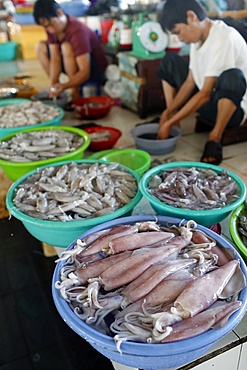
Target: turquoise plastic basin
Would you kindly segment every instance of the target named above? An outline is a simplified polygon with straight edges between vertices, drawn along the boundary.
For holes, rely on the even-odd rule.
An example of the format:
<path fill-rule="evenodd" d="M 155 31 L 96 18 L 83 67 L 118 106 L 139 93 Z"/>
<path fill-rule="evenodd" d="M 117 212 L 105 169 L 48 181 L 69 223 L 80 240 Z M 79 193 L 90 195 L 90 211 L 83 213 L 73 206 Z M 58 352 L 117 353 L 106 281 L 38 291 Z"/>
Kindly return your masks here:
<path fill-rule="evenodd" d="M 55 107 L 57 108 L 59 112 L 59 116 L 51 120 L 40 123 L 33 125 L 20 126 L 18 127 L 0 128 L 0 139 L 5 136 L 27 129 L 50 126 L 59 126 L 61 123 L 61 121 L 64 116 L 64 110 L 59 107 Z M 14 98 L 12 99 L 4 99 L 0 102 L 0 106 L 9 105 L 14 105 L 30 101 L 29 99 L 21 98 Z"/>
<path fill-rule="evenodd" d="M 140 184 L 140 188 L 143 196 L 147 199 L 154 210 L 157 214 L 162 215 L 168 215 L 174 217 L 180 217 L 178 218 L 193 220 L 202 225 L 206 226 L 210 226 L 218 223 L 225 219 L 233 210 L 237 207 L 242 204 L 246 197 L 246 187 L 244 183 L 238 176 L 231 172 L 227 171 L 237 184 L 239 188 L 239 196 L 237 200 L 232 203 L 221 208 L 216 208 L 208 210 L 192 210 L 184 208 L 180 208 L 169 205 L 159 200 L 153 196 L 148 192 L 148 184 L 151 177 L 158 174 L 167 169 L 171 169 L 176 167 L 189 168 L 193 167 L 197 168 L 206 169 L 211 169 L 220 174 L 223 168 L 216 166 L 204 163 L 198 162 L 172 162 L 167 164 L 163 164 L 155 167 L 146 172 L 141 179 Z"/>
<path fill-rule="evenodd" d="M 134 198 L 127 204 L 113 212 L 102 216 L 81 220 L 77 220 L 66 222 L 51 221 L 47 220 L 42 220 L 26 215 L 17 208 L 13 202 L 13 199 L 15 195 L 16 189 L 26 178 L 36 172 L 36 169 L 23 176 L 14 183 L 13 183 L 8 192 L 6 198 L 6 206 L 11 215 L 19 219 L 30 233 L 32 235 L 37 239 L 41 241 L 56 247 L 67 248 L 70 243 L 82 233 L 90 229 L 95 226 L 122 216 L 131 215 L 134 207 L 138 204 L 142 197 L 139 188 Z M 105 161 L 99 160 L 93 160 L 84 159 L 72 161 L 76 163 L 106 163 Z M 126 170 L 133 175 L 137 182 L 139 182 L 140 178 L 136 172 L 126 167 Z M 71 161 L 64 161 L 53 164 L 53 166 L 61 166 L 67 163 L 71 163 Z M 40 170 L 51 165 L 38 168 Z"/>

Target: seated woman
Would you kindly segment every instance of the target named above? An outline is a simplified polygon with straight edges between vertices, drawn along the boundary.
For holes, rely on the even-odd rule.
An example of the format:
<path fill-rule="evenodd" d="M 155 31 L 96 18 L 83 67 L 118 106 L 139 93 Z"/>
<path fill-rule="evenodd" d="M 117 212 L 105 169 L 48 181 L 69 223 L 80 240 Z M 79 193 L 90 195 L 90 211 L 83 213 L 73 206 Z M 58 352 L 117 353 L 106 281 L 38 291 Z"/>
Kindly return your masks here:
<path fill-rule="evenodd" d="M 88 80 L 104 81 L 104 72 L 107 65 L 107 60 L 102 46 L 100 41 L 95 33 L 83 23 L 76 18 L 65 14 L 60 5 L 53 0 L 37 0 L 34 5 L 34 9 L 33 13 L 36 23 L 46 28 L 47 40 L 40 41 L 37 47 L 37 53 L 40 63 L 50 79 L 50 97 L 57 96 L 63 91 L 71 88 L 73 100 L 79 97 L 79 86 Z M 63 71 L 68 77 L 68 81 L 64 83 L 59 83 L 59 77 Z"/>

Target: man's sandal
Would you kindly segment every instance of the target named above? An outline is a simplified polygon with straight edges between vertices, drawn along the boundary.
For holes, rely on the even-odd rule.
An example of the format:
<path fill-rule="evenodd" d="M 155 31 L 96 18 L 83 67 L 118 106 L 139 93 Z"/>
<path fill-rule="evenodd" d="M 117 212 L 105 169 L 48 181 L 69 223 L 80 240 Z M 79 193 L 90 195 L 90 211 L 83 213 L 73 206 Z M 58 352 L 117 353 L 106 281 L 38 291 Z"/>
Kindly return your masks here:
<path fill-rule="evenodd" d="M 201 162 L 208 163 L 214 165 L 218 165 L 221 163 L 222 159 L 222 145 L 223 144 L 212 141 L 208 141 L 205 145 L 204 151 L 201 158 Z M 213 158 L 215 159 L 211 161 L 207 161 L 208 158 Z"/>

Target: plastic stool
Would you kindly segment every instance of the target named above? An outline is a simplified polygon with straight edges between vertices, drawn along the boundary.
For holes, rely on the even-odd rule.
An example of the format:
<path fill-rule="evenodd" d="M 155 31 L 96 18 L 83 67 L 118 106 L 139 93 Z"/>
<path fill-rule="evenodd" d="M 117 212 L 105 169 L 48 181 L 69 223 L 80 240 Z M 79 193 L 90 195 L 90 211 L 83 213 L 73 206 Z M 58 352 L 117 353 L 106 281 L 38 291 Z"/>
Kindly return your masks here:
<path fill-rule="evenodd" d="M 80 85 L 79 90 L 80 96 L 84 97 L 83 96 L 83 88 L 86 87 L 93 87 L 95 89 L 95 93 L 94 95 L 100 96 L 101 94 L 101 89 L 100 82 L 98 81 L 89 80 L 84 83 Z"/>

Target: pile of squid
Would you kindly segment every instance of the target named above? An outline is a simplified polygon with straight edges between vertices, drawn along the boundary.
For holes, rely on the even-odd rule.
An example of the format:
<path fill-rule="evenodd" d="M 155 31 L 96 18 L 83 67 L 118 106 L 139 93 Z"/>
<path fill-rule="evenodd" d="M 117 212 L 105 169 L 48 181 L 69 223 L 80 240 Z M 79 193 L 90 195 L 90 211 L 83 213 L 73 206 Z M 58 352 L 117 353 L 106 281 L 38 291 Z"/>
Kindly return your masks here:
<path fill-rule="evenodd" d="M 53 106 L 45 104 L 39 101 L 31 102 L 33 101 L 23 102 L 18 104 L 1 106 L 0 109 L 0 128 L 5 128 L 26 126 L 33 125 L 41 123 L 52 120 L 61 115 L 61 110 L 60 110 Z"/>
<path fill-rule="evenodd" d="M 148 184 L 148 190 L 150 194 L 162 202 L 178 208 L 184 208 L 194 210 L 201 210 L 221 208 L 232 203 L 239 198 L 239 188 L 236 182 L 224 169 L 219 174 L 212 169 L 194 168 L 196 167 L 187 168 L 177 167 L 179 168 L 167 169 L 156 175 L 151 177 Z"/>
<path fill-rule="evenodd" d="M 78 134 L 71 132 L 58 129 L 49 129 L 51 130 L 46 130 L 26 132 L 20 132 L 7 140 L 0 142 L 0 157 L 1 159 L 13 162 L 27 162 L 43 160 L 57 157 L 73 151 L 80 147 L 84 142 L 84 138 Z"/>
<path fill-rule="evenodd" d="M 244 210 L 238 217 L 238 230 L 243 242 L 247 248 L 247 199 L 245 202 L 245 206 Z"/>
<path fill-rule="evenodd" d="M 107 141 L 111 139 L 111 135 L 109 131 L 105 130 L 102 130 L 98 132 L 93 132 L 89 134 L 90 136 L 91 141 L 95 142 L 106 141 Z"/>
<path fill-rule="evenodd" d="M 22 212 L 32 217 L 39 219 L 53 221 L 61 221 L 65 222 L 70 221 L 81 220 L 100 216 L 111 213 L 129 203 L 136 195 L 138 191 L 138 186 L 135 177 L 123 167 L 116 163 L 80 163 L 73 162 L 58 166 L 50 166 L 46 167 L 42 170 L 38 170 L 33 174 L 29 176 L 17 187 L 13 201 L 16 207 Z"/>
<path fill-rule="evenodd" d="M 77 316 L 86 323 L 101 332 L 114 338 L 119 352 L 122 341 L 131 341 L 149 343 L 164 343 L 186 339 L 202 333 L 212 328 L 218 328 L 225 325 L 230 315 L 241 307 L 242 303 L 239 299 L 239 294 L 246 284 L 246 280 L 233 250 L 219 247 L 215 240 L 197 228 L 197 224 L 193 220 L 186 223 L 161 225 L 157 221 L 138 222 L 133 225 L 118 225 L 106 230 L 100 231 L 78 240 L 73 248 L 64 252 L 57 261 L 63 261 L 60 271 L 60 281 L 55 282 L 55 286 Z"/>

